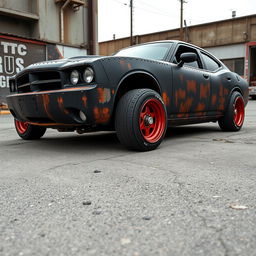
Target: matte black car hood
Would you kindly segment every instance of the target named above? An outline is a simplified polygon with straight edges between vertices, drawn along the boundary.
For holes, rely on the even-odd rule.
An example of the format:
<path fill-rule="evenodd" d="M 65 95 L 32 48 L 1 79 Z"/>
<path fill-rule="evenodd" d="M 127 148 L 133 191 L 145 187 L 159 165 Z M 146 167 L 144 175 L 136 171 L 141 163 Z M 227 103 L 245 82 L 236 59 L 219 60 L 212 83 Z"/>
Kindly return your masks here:
<path fill-rule="evenodd" d="M 49 69 L 63 69 L 79 65 L 82 65 L 87 63 L 91 63 L 99 59 L 104 58 L 103 56 L 77 56 L 79 57 L 75 57 L 67 59 L 61 59 L 49 61 L 45 61 L 29 65 L 29 66 L 22 70 L 24 71 L 24 72 L 32 70 Z"/>

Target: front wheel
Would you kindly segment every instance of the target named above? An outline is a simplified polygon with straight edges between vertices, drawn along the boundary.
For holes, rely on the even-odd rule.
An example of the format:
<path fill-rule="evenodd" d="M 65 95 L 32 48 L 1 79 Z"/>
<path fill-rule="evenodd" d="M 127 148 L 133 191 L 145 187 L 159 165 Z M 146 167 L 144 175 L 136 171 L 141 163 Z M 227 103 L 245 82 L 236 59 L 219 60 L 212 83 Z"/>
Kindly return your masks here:
<path fill-rule="evenodd" d="M 136 89 L 128 92 L 122 97 L 118 103 L 116 110 L 115 121 L 115 126 L 117 133 L 117 135 L 121 143 L 130 149 L 138 150 L 143 151 L 147 151 L 152 150 L 158 147 L 161 143 L 165 135 L 167 125 L 167 121 L 166 112 L 165 106 L 159 94 L 151 89 Z"/>
<path fill-rule="evenodd" d="M 46 130 L 46 128 L 32 125 L 25 122 L 20 121 L 16 119 L 15 118 L 14 122 L 16 130 L 18 134 L 22 139 L 27 140 L 34 140 L 39 139 L 45 134 Z"/>
<path fill-rule="evenodd" d="M 242 96 L 239 92 L 235 91 L 231 96 L 230 101 L 225 112 L 223 117 L 219 119 L 219 125 L 222 130 L 227 131 L 239 131 L 242 127 L 244 121 L 245 111 L 245 106 L 244 101 Z"/>

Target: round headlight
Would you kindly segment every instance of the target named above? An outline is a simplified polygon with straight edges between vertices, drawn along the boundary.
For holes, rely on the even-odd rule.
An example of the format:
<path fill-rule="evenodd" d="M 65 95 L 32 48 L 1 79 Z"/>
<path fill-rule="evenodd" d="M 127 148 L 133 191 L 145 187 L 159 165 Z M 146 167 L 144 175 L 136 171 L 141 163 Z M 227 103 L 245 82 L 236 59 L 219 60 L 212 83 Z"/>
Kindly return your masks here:
<path fill-rule="evenodd" d="M 83 75 L 84 81 L 87 83 L 91 83 L 93 81 L 94 77 L 94 72 L 92 68 L 88 67 L 87 67 L 84 72 Z"/>
<path fill-rule="evenodd" d="M 78 83 L 79 79 L 79 72 L 77 70 L 73 70 L 71 73 L 70 78 L 70 82 L 71 80 L 72 85 L 76 85 Z"/>

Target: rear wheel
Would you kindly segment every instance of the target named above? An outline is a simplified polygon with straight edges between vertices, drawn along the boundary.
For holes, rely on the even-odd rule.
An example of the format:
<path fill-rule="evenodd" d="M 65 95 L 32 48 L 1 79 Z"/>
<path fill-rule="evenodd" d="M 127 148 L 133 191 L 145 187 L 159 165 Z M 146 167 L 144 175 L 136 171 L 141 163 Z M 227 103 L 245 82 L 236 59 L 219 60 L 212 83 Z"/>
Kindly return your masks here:
<path fill-rule="evenodd" d="M 256 100 L 256 95 L 252 95 L 251 98 L 252 100 Z"/>
<path fill-rule="evenodd" d="M 121 98 L 117 106 L 115 120 L 115 125 L 118 137 L 121 143 L 128 148 L 143 151 L 147 151 L 152 150 L 158 147 L 162 141 L 165 135 L 167 123 L 166 113 L 165 106 L 159 94 L 153 90 L 147 89 L 137 89 L 128 92 Z"/>
<path fill-rule="evenodd" d="M 219 125 L 222 130 L 227 131 L 239 131 L 243 125 L 245 112 L 245 106 L 244 101 L 242 95 L 238 92 L 234 92 L 231 96 L 230 101 L 228 105 L 225 113 L 223 117 L 219 119 Z"/>
<path fill-rule="evenodd" d="M 46 128 L 32 125 L 25 122 L 20 121 L 16 119 L 14 121 L 16 130 L 18 134 L 22 139 L 27 140 L 34 140 L 39 139 L 45 134 L 46 130 Z"/>

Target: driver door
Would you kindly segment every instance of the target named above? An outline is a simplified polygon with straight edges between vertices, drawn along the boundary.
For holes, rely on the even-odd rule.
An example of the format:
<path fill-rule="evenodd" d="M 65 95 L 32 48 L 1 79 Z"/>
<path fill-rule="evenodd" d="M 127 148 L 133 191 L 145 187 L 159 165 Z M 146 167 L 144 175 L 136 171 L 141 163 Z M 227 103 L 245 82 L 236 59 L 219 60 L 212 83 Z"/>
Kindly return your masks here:
<path fill-rule="evenodd" d="M 173 57 L 172 62 L 176 64 L 173 68 L 173 94 L 174 98 L 172 102 L 171 110 L 171 114 L 174 118 L 177 117 L 182 118 L 195 117 L 205 115 L 208 110 L 209 106 L 210 92 L 210 73 L 206 72 L 202 70 L 202 63 L 200 59 L 199 53 L 196 48 L 190 47 L 186 45 L 179 44 L 177 48 Z M 180 61 L 180 55 L 187 52 L 191 52 L 197 54 L 197 60 L 190 63 L 185 63 L 181 68 L 177 65 Z"/>

